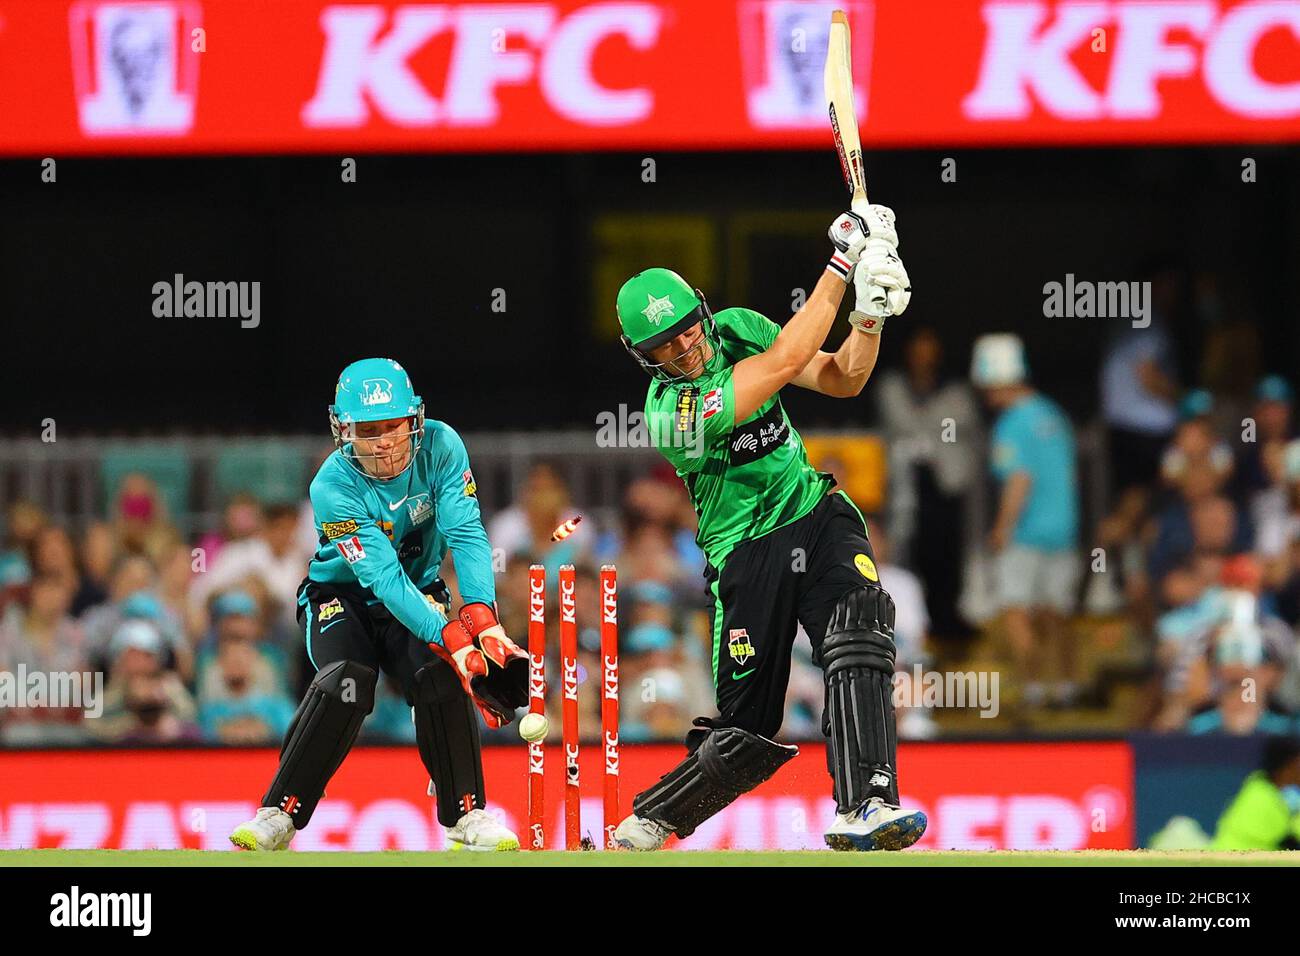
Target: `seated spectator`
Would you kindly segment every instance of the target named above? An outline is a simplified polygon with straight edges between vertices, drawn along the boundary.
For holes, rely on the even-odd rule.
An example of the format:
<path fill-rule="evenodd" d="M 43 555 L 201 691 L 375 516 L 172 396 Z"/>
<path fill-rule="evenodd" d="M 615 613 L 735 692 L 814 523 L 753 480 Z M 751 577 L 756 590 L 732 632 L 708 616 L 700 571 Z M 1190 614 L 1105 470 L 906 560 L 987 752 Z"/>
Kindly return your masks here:
<path fill-rule="evenodd" d="M 1203 626 L 1180 636 L 1167 672 L 1165 705 L 1156 723 L 1161 730 L 1185 728 L 1190 732 L 1287 732 L 1294 724 L 1294 717 L 1277 711 L 1275 693 L 1284 674 L 1293 663 L 1296 651 L 1294 635 L 1282 620 L 1260 611 L 1261 572 L 1257 560 L 1243 554 L 1224 563 L 1221 589 L 1212 605 L 1204 610 Z"/>
<path fill-rule="evenodd" d="M 1264 450 L 1271 444 L 1284 444 L 1292 438 L 1292 423 L 1293 393 L 1290 384 L 1281 376 L 1269 375 L 1260 380 L 1255 389 L 1255 403 L 1251 413 L 1254 429 L 1253 441 L 1242 441 L 1235 468 L 1236 491 L 1243 500 L 1247 500 L 1256 493 L 1273 485 L 1275 479 L 1264 459 Z"/>
<path fill-rule="evenodd" d="M 1153 586 L 1160 590 L 1165 574 L 1197 553 L 1221 556 L 1248 551 L 1251 539 L 1250 527 L 1244 516 L 1230 499 L 1218 495 L 1217 490 L 1222 484 L 1222 477 L 1204 463 L 1190 466 L 1180 481 L 1176 496 L 1165 506 L 1153 523 L 1149 570 Z"/>
<path fill-rule="evenodd" d="M 519 557 L 545 564 L 551 574 L 563 563 L 576 563 L 587 555 L 595 528 L 588 527 L 557 545 L 551 541 L 552 534 L 561 523 L 584 512 L 572 503 L 569 489 L 557 464 L 548 460 L 538 460 L 530 467 L 515 503 L 500 512 L 487 523 L 488 538 L 493 548 L 498 549 L 508 559 Z"/>
<path fill-rule="evenodd" d="M 261 652 L 255 641 L 238 636 L 227 635 L 218 639 L 216 654 L 200 667 L 198 686 L 198 721 L 206 740 L 228 744 L 261 745 L 278 744 L 286 733 L 296 708 L 272 665 Z"/>
<path fill-rule="evenodd" d="M 86 584 L 94 592 L 88 591 L 86 596 L 93 599 L 83 607 L 74 606 L 74 614 L 79 617 L 87 610 L 110 600 L 110 584 L 114 568 L 118 561 L 119 555 L 113 530 L 106 522 L 95 522 L 88 527 L 81 539 L 80 562 Z"/>
<path fill-rule="evenodd" d="M 88 729 L 99 739 L 114 744 L 139 744 L 197 742 L 202 738 L 195 720 L 195 705 L 179 676 L 164 666 L 166 643 L 156 625 L 145 619 L 132 619 L 121 622 L 108 645 L 111 668 L 105 695 L 104 713 L 100 719 L 86 722 Z"/>
<path fill-rule="evenodd" d="M 189 682 L 193 675 L 193 650 L 187 639 L 183 622 L 161 603 L 155 591 L 158 581 L 153 563 L 146 556 L 126 554 L 119 561 L 112 578 L 110 589 L 112 603 L 96 606 L 83 615 L 82 622 L 87 638 L 87 653 L 96 670 L 108 670 L 111 663 L 110 644 L 120 625 L 126 620 L 145 620 L 155 625 L 163 640 L 164 663 L 167 668 L 177 670 L 183 681 Z"/>
<path fill-rule="evenodd" d="M 277 686 L 286 689 L 292 685 L 293 677 L 291 663 L 283 649 L 268 639 L 268 632 L 263 622 L 263 615 L 256 599 L 245 590 L 232 590 L 216 596 L 213 600 L 210 611 L 213 626 L 204 641 L 200 653 L 201 664 L 211 658 L 223 640 L 240 640 L 255 645 L 259 654 L 272 668 Z"/>
<path fill-rule="evenodd" d="M 74 617 L 87 608 L 103 602 L 108 593 L 97 583 L 83 576 L 71 536 L 64 529 L 49 525 L 38 534 L 33 546 L 33 570 L 36 575 L 52 575 L 58 577 L 68 585 L 73 595 L 70 612 Z"/>
<path fill-rule="evenodd" d="M 85 658 L 83 632 L 69 613 L 73 593 L 68 581 L 51 574 L 40 574 L 31 582 L 27 604 L 11 603 L 0 618 L 0 670 L 15 674 L 21 665 L 28 674 L 39 673 L 49 675 L 85 672 L 89 669 Z M 83 709 L 49 707 L 31 708 L 0 708 L 0 734 L 8 745 L 76 742 L 84 738 Z"/>
<path fill-rule="evenodd" d="M 299 551 L 297 534 L 298 510 L 294 505 L 276 505 L 266 509 L 264 522 L 255 534 L 225 545 L 215 559 L 207 563 L 205 572 L 197 576 L 191 588 L 192 599 L 200 603 L 206 601 L 211 594 L 245 584 L 250 577 L 258 579 L 274 602 L 278 621 L 284 628 L 296 632 L 297 591 L 306 573 L 311 554 Z"/>
<path fill-rule="evenodd" d="M 670 629 L 660 624 L 642 623 L 631 628 L 621 643 L 620 651 L 622 672 L 620 676 L 634 692 L 624 696 L 620 703 L 620 738 L 629 742 L 675 739 L 682 736 L 696 713 L 686 680 L 687 665 L 681 643 Z"/>
<path fill-rule="evenodd" d="M 1234 463 L 1231 449 L 1216 433 L 1213 419 L 1214 407 L 1213 397 L 1205 390 L 1195 390 L 1185 396 L 1179 407 L 1180 421 L 1171 443 L 1162 455 L 1160 470 L 1162 479 L 1167 486 L 1176 491 L 1180 488 L 1190 469 L 1200 466 L 1210 469 L 1217 481 L 1216 488 L 1221 488 L 1232 475 Z"/>
<path fill-rule="evenodd" d="M 221 550 L 228 544 L 248 539 L 256 535 L 263 523 L 263 515 L 261 503 L 255 496 L 246 492 L 239 492 L 232 496 L 223 510 L 221 530 L 205 533 L 199 540 L 199 548 L 204 557 L 205 566 L 211 567 L 218 560 Z"/>
<path fill-rule="evenodd" d="M 9 507 L 3 532 L 3 539 L 0 543 L 0 611 L 27 586 L 32 577 L 31 560 L 34 540 L 47 523 L 46 515 L 34 504 L 20 500 Z"/>
<path fill-rule="evenodd" d="M 142 473 L 134 473 L 126 475 L 119 489 L 115 504 L 115 527 L 119 549 L 124 553 L 145 555 L 155 562 L 163 549 L 179 540 L 179 535 L 167 518 L 165 505 L 154 481 Z"/>

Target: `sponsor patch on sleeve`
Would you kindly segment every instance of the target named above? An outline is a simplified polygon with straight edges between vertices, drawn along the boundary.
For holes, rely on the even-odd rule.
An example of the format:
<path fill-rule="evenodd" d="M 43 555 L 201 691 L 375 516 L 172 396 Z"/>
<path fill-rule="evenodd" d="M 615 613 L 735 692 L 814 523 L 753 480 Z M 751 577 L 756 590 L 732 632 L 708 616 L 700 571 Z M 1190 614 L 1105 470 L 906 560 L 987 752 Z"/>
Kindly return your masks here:
<path fill-rule="evenodd" d="M 464 487 L 464 496 L 468 497 L 476 495 L 477 486 L 473 475 L 471 469 L 466 469 L 462 475 L 462 479 Z"/>
<path fill-rule="evenodd" d="M 698 388 L 690 387 L 684 389 L 679 393 L 676 405 L 676 431 L 685 432 L 690 430 L 694 422 L 700 392 Z"/>
<path fill-rule="evenodd" d="M 336 546 L 347 563 L 351 565 L 365 558 L 366 553 L 359 537 L 355 536 L 338 541 Z"/>
<path fill-rule="evenodd" d="M 328 541 L 349 535 L 355 535 L 360 528 L 356 520 L 349 519 L 342 521 L 333 522 L 327 521 L 322 523 L 322 532 Z"/>
<path fill-rule="evenodd" d="M 721 411 L 723 407 L 723 389 L 719 387 L 706 392 L 703 397 L 702 418 L 707 419 L 713 415 Z"/>

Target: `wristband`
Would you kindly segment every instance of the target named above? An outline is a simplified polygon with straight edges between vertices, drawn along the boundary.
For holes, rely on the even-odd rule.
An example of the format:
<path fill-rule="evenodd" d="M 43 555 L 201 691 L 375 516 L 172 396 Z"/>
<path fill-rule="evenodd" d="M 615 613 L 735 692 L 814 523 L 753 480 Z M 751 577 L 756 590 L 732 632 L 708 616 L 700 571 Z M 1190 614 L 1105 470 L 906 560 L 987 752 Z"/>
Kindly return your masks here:
<path fill-rule="evenodd" d="M 883 328 L 885 317 L 874 317 L 857 310 L 852 310 L 849 315 L 849 321 L 853 327 L 864 334 L 879 335 Z"/>

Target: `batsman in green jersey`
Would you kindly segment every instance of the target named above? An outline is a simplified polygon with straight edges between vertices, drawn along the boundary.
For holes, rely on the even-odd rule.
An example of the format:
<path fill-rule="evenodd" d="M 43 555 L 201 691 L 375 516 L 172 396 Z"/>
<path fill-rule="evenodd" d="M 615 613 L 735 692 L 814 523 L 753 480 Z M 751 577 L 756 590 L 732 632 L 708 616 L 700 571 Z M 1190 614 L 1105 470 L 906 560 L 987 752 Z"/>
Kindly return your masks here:
<path fill-rule="evenodd" d="M 618 293 L 617 310 L 626 349 L 652 377 L 644 407 L 653 442 L 685 482 L 699 518 L 698 543 L 705 552 L 712 609 L 712 666 L 719 717 L 696 719 L 683 762 L 634 800 L 633 813 L 618 826 L 615 837 L 625 848 L 658 849 L 671 834 L 686 837 L 705 820 L 773 775 L 798 749 L 773 742 L 782 721 L 792 645 L 800 622 L 808 634 L 826 681 L 825 734 L 838 814 L 824 836 L 833 849 L 902 849 L 922 837 L 926 815 L 899 809 L 892 686 L 894 604 L 879 580 L 862 516 L 845 494 L 832 492 L 834 480 L 811 467 L 802 441 L 785 414 L 778 392 L 791 383 L 838 399 L 858 396 L 875 365 L 884 318 L 904 312 L 910 298 L 910 283 L 899 256 L 893 211 L 876 205 L 839 216 L 828 230 L 836 251 L 811 296 L 783 328 L 751 309 L 731 308 L 712 314 L 702 294 L 669 269 L 651 268 L 629 279 Z M 854 329 L 835 353 L 821 350 L 850 281 L 855 285 L 856 307 L 849 316 Z"/>

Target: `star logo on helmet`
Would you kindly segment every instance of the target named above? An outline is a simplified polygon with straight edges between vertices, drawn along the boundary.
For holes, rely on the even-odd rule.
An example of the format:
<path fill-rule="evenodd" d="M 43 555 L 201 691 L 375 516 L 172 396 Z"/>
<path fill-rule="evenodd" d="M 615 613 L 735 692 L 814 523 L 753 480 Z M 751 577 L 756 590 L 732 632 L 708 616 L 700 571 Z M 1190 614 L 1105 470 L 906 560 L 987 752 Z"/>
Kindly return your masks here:
<path fill-rule="evenodd" d="M 648 293 L 648 306 L 641 312 L 652 324 L 658 327 L 665 316 L 674 317 L 675 308 L 669 296 L 658 298 Z"/>
<path fill-rule="evenodd" d="M 363 382 L 363 387 L 360 399 L 363 406 L 369 406 L 387 403 L 392 400 L 392 383 L 385 379 L 368 379 Z"/>

